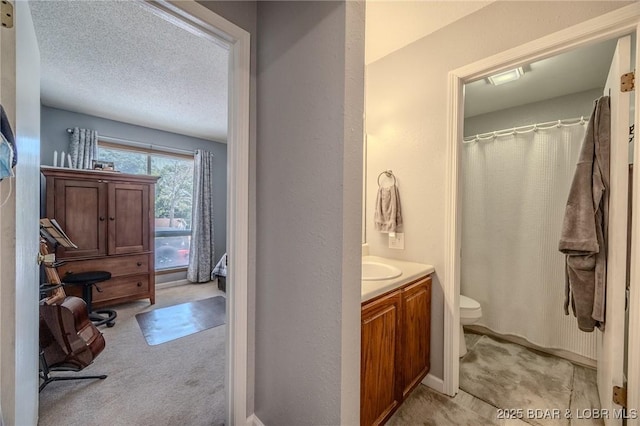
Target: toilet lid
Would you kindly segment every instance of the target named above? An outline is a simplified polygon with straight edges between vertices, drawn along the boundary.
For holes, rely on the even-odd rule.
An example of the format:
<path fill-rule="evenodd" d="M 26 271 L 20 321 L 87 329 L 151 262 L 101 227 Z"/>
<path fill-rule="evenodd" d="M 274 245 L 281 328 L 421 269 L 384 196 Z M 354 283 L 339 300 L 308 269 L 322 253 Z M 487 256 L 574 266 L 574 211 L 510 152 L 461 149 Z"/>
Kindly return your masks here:
<path fill-rule="evenodd" d="M 476 309 L 480 308 L 480 303 L 475 300 L 470 298 L 463 295 L 460 295 L 460 308 L 465 309 Z"/>

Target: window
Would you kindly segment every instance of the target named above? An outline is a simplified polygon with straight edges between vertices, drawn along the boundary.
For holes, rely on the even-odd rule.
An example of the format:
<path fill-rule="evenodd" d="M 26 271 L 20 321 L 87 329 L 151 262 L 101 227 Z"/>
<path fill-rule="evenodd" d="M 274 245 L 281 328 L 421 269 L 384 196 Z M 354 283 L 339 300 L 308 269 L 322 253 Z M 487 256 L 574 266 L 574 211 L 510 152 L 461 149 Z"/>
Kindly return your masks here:
<path fill-rule="evenodd" d="M 188 264 L 191 234 L 193 179 L 193 172 L 194 162 L 193 157 L 150 150 L 145 150 L 99 142 L 98 147 L 98 159 L 104 161 L 113 161 L 116 169 L 121 172 L 135 174 L 148 174 L 161 177 L 156 184 L 155 201 L 155 270 L 185 268 Z"/>

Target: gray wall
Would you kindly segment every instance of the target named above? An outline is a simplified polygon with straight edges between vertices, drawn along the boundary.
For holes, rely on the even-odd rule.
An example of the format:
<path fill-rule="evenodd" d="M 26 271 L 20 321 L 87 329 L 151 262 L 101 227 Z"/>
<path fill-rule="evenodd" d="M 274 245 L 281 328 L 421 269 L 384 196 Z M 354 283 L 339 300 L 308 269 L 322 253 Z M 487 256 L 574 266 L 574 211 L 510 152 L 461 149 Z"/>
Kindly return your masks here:
<path fill-rule="evenodd" d="M 443 377 L 444 312 L 446 308 L 442 289 L 445 252 L 445 229 L 447 138 L 447 78 L 450 71 L 603 14 L 626 5 L 631 2 L 588 1 L 497 1 L 367 66 L 367 118 L 368 156 L 382 159 L 375 165 L 368 164 L 368 170 L 393 169 L 400 178 L 405 235 L 405 251 L 386 249 L 384 239 L 367 231 L 367 239 L 372 254 L 432 264 L 436 271 L 433 283 L 431 349 L 431 374 L 439 379 Z M 367 194 L 370 195 L 371 178 L 367 177 Z M 367 224 L 372 222 L 372 214 L 367 213 Z"/>
<path fill-rule="evenodd" d="M 578 118 L 584 116 L 588 121 L 593 107 L 593 102 L 603 94 L 603 88 L 598 88 L 525 105 L 466 118 L 464 122 L 464 135 L 468 136 L 507 129 L 515 127 L 564 119 Z"/>
<path fill-rule="evenodd" d="M 148 128 L 54 108 L 42 106 L 41 111 L 41 165 L 53 165 L 53 150 L 68 152 L 69 135 L 66 131 L 67 128 L 77 127 L 95 129 L 101 135 L 139 142 L 188 150 L 204 149 L 214 153 L 214 171 L 215 177 L 214 196 L 219 202 L 214 205 L 215 258 L 219 259 L 226 251 L 226 196 L 227 174 L 227 146 L 223 143 L 215 142 Z M 162 282 L 161 276 L 157 282 Z"/>
<path fill-rule="evenodd" d="M 266 425 L 325 424 L 358 424 L 359 382 L 360 253 L 364 48 L 364 4 L 355 2 L 283 2 L 258 3 L 258 44 L 257 247 L 255 413 Z"/>

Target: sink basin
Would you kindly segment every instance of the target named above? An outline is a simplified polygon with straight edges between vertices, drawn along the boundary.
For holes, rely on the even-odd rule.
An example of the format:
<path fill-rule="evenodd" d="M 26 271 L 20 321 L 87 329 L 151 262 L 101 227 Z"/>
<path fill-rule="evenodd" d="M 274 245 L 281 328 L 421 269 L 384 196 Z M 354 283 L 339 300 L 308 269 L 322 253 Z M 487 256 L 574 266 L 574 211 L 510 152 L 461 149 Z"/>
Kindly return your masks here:
<path fill-rule="evenodd" d="M 402 273 L 402 271 L 396 267 L 383 263 L 372 261 L 362 261 L 362 280 L 373 281 L 384 280 L 399 277 Z"/>

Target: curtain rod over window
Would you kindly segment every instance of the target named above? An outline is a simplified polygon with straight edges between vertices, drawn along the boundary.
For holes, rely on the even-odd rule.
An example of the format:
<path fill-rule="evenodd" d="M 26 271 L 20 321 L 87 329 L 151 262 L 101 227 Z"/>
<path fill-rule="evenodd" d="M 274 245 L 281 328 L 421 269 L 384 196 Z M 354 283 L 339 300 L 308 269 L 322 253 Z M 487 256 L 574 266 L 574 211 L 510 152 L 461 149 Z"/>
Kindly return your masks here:
<path fill-rule="evenodd" d="M 502 136 L 521 134 L 558 127 L 565 127 L 577 125 L 582 125 L 588 123 L 589 120 L 582 116 L 578 118 L 559 120 L 521 126 L 502 130 L 469 136 L 463 138 L 464 143 L 493 139 Z"/>
<path fill-rule="evenodd" d="M 164 145 L 151 144 L 143 142 L 136 141 L 108 136 L 98 134 L 98 143 L 101 141 L 113 143 L 133 147 L 144 148 L 149 150 L 180 154 L 187 155 L 194 155 L 195 151 L 193 150 L 187 150 L 171 147 Z M 73 133 L 73 128 L 67 128 L 68 133 Z"/>

